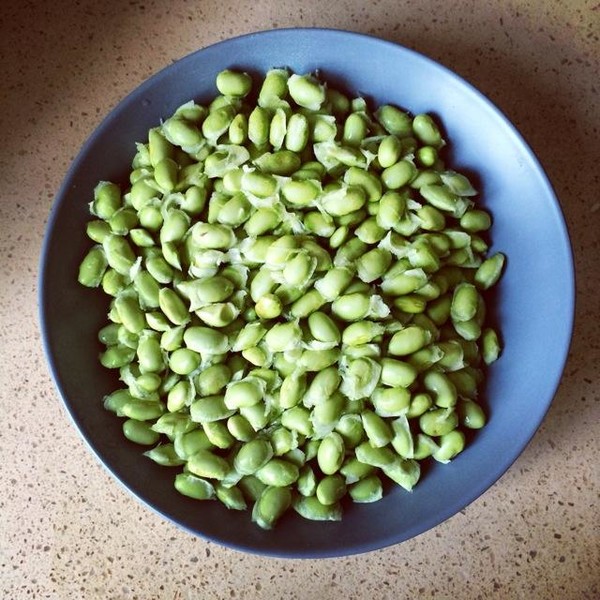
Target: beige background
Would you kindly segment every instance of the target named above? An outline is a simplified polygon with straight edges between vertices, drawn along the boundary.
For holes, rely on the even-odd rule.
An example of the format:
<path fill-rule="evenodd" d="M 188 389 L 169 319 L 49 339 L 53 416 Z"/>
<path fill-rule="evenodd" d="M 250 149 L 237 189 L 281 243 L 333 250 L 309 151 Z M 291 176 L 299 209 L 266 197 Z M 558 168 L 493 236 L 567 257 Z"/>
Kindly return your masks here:
<path fill-rule="evenodd" d="M 325 2 L 200 0 L 65 1 L 4 3 L 0 17 L 0 233 L 0 350 L 1 354 L 0 387 L 0 585 L 3 598 L 174 600 L 225 598 L 269 599 L 506 598 L 579 599 L 600 597 L 598 486 L 600 347 L 599 324 L 599 112 L 600 4 L 595 0 L 411 0 L 330 0 Z M 274 560 L 241 554 L 189 536 L 141 506 L 99 466 L 67 419 L 45 365 L 38 332 L 36 288 L 40 246 L 49 209 L 68 166 L 87 137 L 115 104 L 147 77 L 186 54 L 224 38 L 256 30 L 291 26 L 325 26 L 371 33 L 421 51 L 464 76 L 493 100 L 513 121 L 538 154 L 558 194 L 572 237 L 578 276 L 577 326 L 564 380 L 544 424 L 520 459 L 490 491 L 444 524 L 402 545 L 360 556 L 319 561 Z"/>

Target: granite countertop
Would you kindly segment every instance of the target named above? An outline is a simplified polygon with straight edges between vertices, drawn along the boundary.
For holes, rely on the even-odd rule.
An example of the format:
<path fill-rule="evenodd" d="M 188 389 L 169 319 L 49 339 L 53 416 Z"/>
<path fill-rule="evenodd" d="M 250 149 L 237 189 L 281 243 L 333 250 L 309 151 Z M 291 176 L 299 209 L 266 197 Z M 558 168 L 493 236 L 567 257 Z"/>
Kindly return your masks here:
<path fill-rule="evenodd" d="M 3 599 L 174 600 L 225 598 L 272 599 L 502 598 L 577 599 L 600 597 L 599 443 L 600 403 L 599 285 L 600 232 L 599 161 L 600 4 L 595 0 L 501 0 L 494 2 L 463 0 L 290 1 L 173 0 L 32 1 L 6 4 L 0 17 L 2 81 L 0 96 L 0 252 L 4 259 L 0 272 L 0 405 L 3 424 L 0 433 L 0 588 Z M 533 147 L 556 190 L 571 234 L 578 280 L 577 313 L 574 337 L 562 384 L 542 427 L 514 466 L 484 495 L 442 525 L 400 545 L 355 557 L 323 560 L 280 560 L 242 554 L 191 536 L 140 505 L 96 461 L 67 418 L 49 374 L 42 351 L 37 318 L 37 281 L 40 246 L 50 207 L 68 167 L 81 146 L 108 111 L 148 76 L 192 51 L 231 36 L 264 29 L 290 26 L 321 26 L 365 32 L 411 47 L 437 60 L 469 80 L 503 110 Z"/>

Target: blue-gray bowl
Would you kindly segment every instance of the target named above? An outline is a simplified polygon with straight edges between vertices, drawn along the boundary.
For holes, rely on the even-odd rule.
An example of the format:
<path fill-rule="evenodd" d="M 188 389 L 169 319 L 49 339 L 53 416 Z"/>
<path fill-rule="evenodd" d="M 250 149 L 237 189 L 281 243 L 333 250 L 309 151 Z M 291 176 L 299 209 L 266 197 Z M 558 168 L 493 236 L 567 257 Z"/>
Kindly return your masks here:
<path fill-rule="evenodd" d="M 188 56 L 157 73 L 123 100 L 105 119 L 82 148 L 66 176 L 51 212 L 41 258 L 40 291 L 40 319 L 47 358 L 57 387 L 74 424 L 97 457 L 114 476 L 143 503 L 190 532 L 238 550 L 283 557 L 327 557 L 365 552 L 399 543 L 432 528 L 468 505 L 499 479 L 521 453 L 542 422 L 560 382 L 571 338 L 574 309 L 574 273 L 568 233 L 557 199 L 540 164 L 517 130 L 487 98 L 447 68 L 409 49 L 372 37 L 343 31 L 316 29 L 289 29 L 256 33 L 218 43 Z M 103 409 L 102 397 L 115 388 L 115 379 L 99 365 L 96 333 L 106 320 L 107 299 L 101 292 L 88 290 L 77 283 L 77 268 L 89 244 L 85 231 L 92 190 L 99 180 L 125 180 L 137 141 L 144 141 L 148 130 L 187 100 L 206 101 L 215 95 L 215 74 L 228 67 L 259 74 L 275 66 L 286 66 L 298 73 L 319 70 L 325 79 L 352 93 L 365 95 L 375 103 L 394 103 L 414 112 L 431 112 L 441 120 L 450 143 L 451 166 L 476 175 L 484 204 L 493 213 L 492 250 L 500 250 L 509 257 L 493 308 L 506 347 L 500 360 L 491 367 L 484 392 L 490 421 L 473 439 L 465 451 L 448 465 L 432 464 L 412 493 L 392 488 L 379 503 L 349 506 L 341 523 L 309 522 L 290 512 L 271 532 L 258 529 L 246 512 L 229 511 L 217 502 L 198 502 L 179 495 L 173 488 L 173 472 L 142 457 L 140 448 L 122 438 L 121 421 Z"/>

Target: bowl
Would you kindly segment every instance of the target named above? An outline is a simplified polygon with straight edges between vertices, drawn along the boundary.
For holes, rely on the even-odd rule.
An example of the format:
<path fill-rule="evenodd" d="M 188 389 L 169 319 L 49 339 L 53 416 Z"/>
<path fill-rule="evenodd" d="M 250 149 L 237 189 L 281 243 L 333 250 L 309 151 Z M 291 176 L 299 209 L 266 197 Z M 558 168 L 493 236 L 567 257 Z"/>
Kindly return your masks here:
<path fill-rule="evenodd" d="M 57 388 L 73 423 L 98 459 L 130 492 L 151 509 L 192 533 L 239 551 L 282 557 L 328 557 L 361 553 L 400 543 L 441 523 L 471 503 L 502 476 L 521 453 L 542 422 L 560 382 L 571 338 L 574 309 L 574 272 L 569 237 L 557 198 L 535 155 L 512 124 L 487 98 L 450 70 L 419 53 L 380 39 L 346 31 L 318 29 L 289 29 L 254 33 L 205 47 L 158 72 L 118 104 L 86 142 L 68 172 L 53 205 L 42 250 L 39 285 L 40 319 L 46 356 Z M 348 507 L 341 522 L 325 523 L 306 521 L 291 512 L 270 532 L 259 529 L 245 512 L 229 511 L 217 502 L 198 502 L 179 495 L 173 488 L 174 472 L 142 457 L 140 447 L 123 439 L 120 420 L 103 409 L 102 398 L 116 387 L 114 378 L 98 364 L 99 345 L 95 335 L 106 319 L 107 299 L 100 291 L 86 289 L 77 283 L 78 266 L 90 243 L 84 231 L 93 189 L 99 180 L 125 181 L 135 149 L 134 142 L 146 139 L 147 131 L 189 99 L 205 102 L 215 96 L 215 74 L 226 68 L 242 69 L 257 75 L 275 66 L 285 66 L 297 73 L 319 71 L 324 79 L 355 95 L 364 94 L 374 103 L 394 103 L 414 113 L 431 112 L 442 122 L 450 147 L 449 165 L 476 176 L 484 205 L 494 214 L 491 251 L 502 251 L 509 258 L 492 307 L 504 341 L 504 354 L 489 370 L 484 394 L 490 421 L 451 464 L 433 464 L 411 494 L 394 487 L 377 503 Z"/>

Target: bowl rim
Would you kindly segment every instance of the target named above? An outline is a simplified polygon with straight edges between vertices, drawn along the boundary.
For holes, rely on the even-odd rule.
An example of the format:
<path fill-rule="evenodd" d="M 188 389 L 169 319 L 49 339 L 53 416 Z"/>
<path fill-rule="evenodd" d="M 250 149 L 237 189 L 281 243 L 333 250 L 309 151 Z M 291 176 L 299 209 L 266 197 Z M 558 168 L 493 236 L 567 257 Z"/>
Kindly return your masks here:
<path fill-rule="evenodd" d="M 323 558 L 347 556 L 378 550 L 407 541 L 441 524 L 468 506 L 501 479 L 523 452 L 539 429 L 555 397 L 562 379 L 573 337 L 576 299 L 576 279 L 572 242 L 561 205 L 542 164 L 524 137 L 503 111 L 482 92 L 455 71 L 421 52 L 375 35 L 345 29 L 314 27 L 285 27 L 287 28 L 258 30 L 224 39 L 199 48 L 162 67 L 131 90 L 117 102 L 87 136 L 68 168 L 51 205 L 41 247 L 37 282 L 38 317 L 44 353 L 54 386 L 59 394 L 63 407 L 82 440 L 99 462 L 124 489 L 152 511 L 187 532 L 230 549 L 262 556 L 281 558 Z M 359 41 L 367 41 L 388 47 L 395 52 L 402 52 L 441 72 L 477 97 L 485 108 L 493 113 L 519 145 L 535 169 L 558 224 L 569 268 L 565 281 L 565 297 L 568 320 L 564 323 L 566 343 L 550 386 L 552 392 L 544 402 L 540 420 L 531 426 L 529 436 L 524 443 L 512 448 L 510 456 L 501 460 L 501 466 L 474 485 L 469 486 L 458 507 L 454 504 L 408 528 L 402 537 L 389 535 L 382 543 L 361 545 L 330 551 L 308 548 L 305 552 L 275 551 L 256 547 L 251 544 L 229 542 L 187 526 L 154 505 L 131 488 L 127 483 L 99 453 L 85 434 L 60 377 L 56 358 L 50 346 L 46 296 L 47 272 L 52 234 L 57 222 L 59 209 L 68 193 L 71 180 L 98 136 L 124 107 L 138 97 L 168 74 L 174 66 L 195 60 L 196 56 L 208 50 L 240 40 L 273 36 L 286 36 L 291 34 L 352 37 Z"/>

